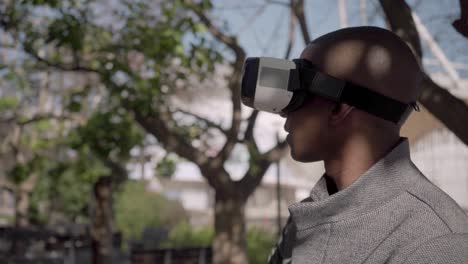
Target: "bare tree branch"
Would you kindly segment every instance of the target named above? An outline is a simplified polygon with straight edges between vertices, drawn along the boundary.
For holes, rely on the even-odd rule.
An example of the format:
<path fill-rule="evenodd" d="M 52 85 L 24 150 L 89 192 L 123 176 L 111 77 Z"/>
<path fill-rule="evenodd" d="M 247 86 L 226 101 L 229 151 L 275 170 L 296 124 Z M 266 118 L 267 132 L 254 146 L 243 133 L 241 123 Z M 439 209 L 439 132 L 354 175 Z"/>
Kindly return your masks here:
<path fill-rule="evenodd" d="M 235 53 L 235 59 L 232 65 L 233 72 L 228 79 L 228 86 L 231 92 L 232 109 L 233 107 L 232 116 L 231 127 L 226 135 L 226 141 L 223 147 L 216 157 L 217 163 L 224 162 L 229 156 L 238 140 L 238 133 L 241 121 L 241 109 L 240 86 L 241 73 L 246 56 L 244 49 L 238 44 L 236 37 L 227 35 L 220 31 L 207 16 L 194 4 L 192 0 L 186 0 L 186 3 L 192 6 L 192 9 L 197 15 L 202 22 L 215 37 L 215 38 L 229 47 Z"/>
<path fill-rule="evenodd" d="M 253 110 L 249 118 L 248 117 L 246 132 L 245 130 L 244 137 L 244 141 L 254 141 L 253 134 L 254 127 L 258 116 L 259 111 L 257 110 Z"/>
<path fill-rule="evenodd" d="M 427 74 L 422 84 L 423 90 L 419 99 L 420 103 L 425 107 L 451 131 L 466 145 L 468 146 L 468 131 L 467 127 L 468 121 L 468 105 L 462 100 L 456 97 L 449 92 L 447 88 L 442 87 L 433 81 Z"/>
<path fill-rule="evenodd" d="M 94 69 L 86 67 L 81 66 L 77 63 L 74 65 L 67 65 L 59 63 L 52 62 L 47 60 L 48 59 L 43 58 L 37 54 L 37 52 L 32 50 L 28 50 L 28 54 L 29 54 L 39 62 L 45 64 L 46 66 L 64 71 L 82 72 L 95 73 L 101 73 L 96 69 Z"/>
<path fill-rule="evenodd" d="M 65 115 L 46 114 L 42 114 L 44 115 L 38 115 L 26 120 L 20 121 L 17 122 L 18 125 L 25 125 L 36 122 L 40 121 L 53 119 L 54 120 L 65 120 L 71 118 L 71 116 Z"/>
<path fill-rule="evenodd" d="M 463 36 L 467 38 L 468 38 L 468 0 L 459 0 L 460 8 L 460 18 L 456 20 L 452 23 L 453 27 Z"/>
<path fill-rule="evenodd" d="M 272 163 L 276 162 L 282 158 L 286 149 L 287 145 L 286 141 L 282 141 L 271 149 L 265 153 L 261 155 L 261 157 L 257 159 L 251 156 L 252 162 L 251 166 L 242 179 L 234 183 L 240 187 L 238 188 L 246 197 L 250 195 L 261 182 L 267 170 Z"/>
<path fill-rule="evenodd" d="M 208 127 L 214 128 L 218 130 L 224 134 L 228 133 L 227 132 L 222 126 L 208 119 L 196 114 L 180 109 L 179 109 L 174 112 L 177 112 L 193 117 L 199 121 L 202 122 Z"/>
<path fill-rule="evenodd" d="M 410 46 L 413 51 L 419 60 L 423 57 L 421 44 L 418 31 L 412 17 L 411 13 L 411 9 L 404 0 L 397 0 L 393 1 L 385 0 L 380 0 L 380 3 L 383 9 L 391 29 Z"/>
<path fill-rule="evenodd" d="M 301 30 L 305 44 L 308 45 L 311 41 L 311 37 L 310 37 L 308 28 L 307 23 L 304 12 L 304 0 L 291 0 L 291 4 L 295 7 L 293 9 L 294 13 L 298 20 Z M 296 1 L 298 1 L 296 3 L 292 3 Z"/>
<path fill-rule="evenodd" d="M 434 82 L 427 74 L 422 84 L 423 90 L 419 100 L 426 108 L 460 139 L 468 146 L 468 134 L 466 124 L 468 124 L 468 107 L 465 102 L 451 94 L 447 89 L 443 88 Z M 411 15 L 411 9 L 404 0 L 379 0 L 383 8 L 392 30 L 411 46 L 416 56 L 421 60 L 422 56 L 421 46 L 418 33 L 415 24 Z M 447 109 L 450 105 L 450 110 Z"/>
<path fill-rule="evenodd" d="M 195 163 L 200 167 L 210 167 L 214 166 L 212 158 L 207 157 L 204 153 L 193 147 L 187 139 L 177 133 L 175 123 L 171 118 L 171 114 L 167 112 L 164 112 L 149 116 L 143 114 L 139 111 L 125 104 L 124 104 L 127 109 L 134 113 L 135 120 L 147 131 L 156 137 L 162 144 L 167 151 L 177 153 L 177 155 Z M 223 179 L 221 176 L 209 174 L 211 175 L 204 175 L 211 186 L 215 188 L 221 188 Z M 221 167 L 222 167 L 222 164 L 217 164 Z"/>
<path fill-rule="evenodd" d="M 266 10 L 267 4 L 268 3 L 264 3 L 263 5 L 258 8 L 254 14 L 249 17 L 240 29 L 237 34 L 239 34 L 245 30 L 245 29 L 250 28 L 253 23 L 254 25 L 254 21 L 260 17 L 262 13 Z"/>
<path fill-rule="evenodd" d="M 22 118 L 17 116 L 16 115 L 12 117 L 6 119 L 0 120 L 0 123 L 10 123 L 14 122 L 18 125 L 22 126 L 30 124 L 36 122 L 44 120 L 52 119 L 59 120 L 63 120 L 71 118 L 70 116 L 66 115 L 45 114 L 40 114 L 24 120 L 18 120 Z"/>
<path fill-rule="evenodd" d="M 290 0 L 290 13 L 289 30 L 289 34 L 288 43 L 286 51 L 284 58 L 287 59 L 289 58 L 292 48 L 294 40 L 295 34 L 295 19 L 296 19 L 294 11 L 294 0 Z"/>
<path fill-rule="evenodd" d="M 227 35 L 217 28 L 211 20 L 204 13 L 204 12 L 197 7 L 192 0 L 185 0 L 186 3 L 190 5 L 192 9 L 199 18 L 204 25 L 207 26 L 208 31 L 214 35 L 217 39 L 226 45 L 233 50 L 237 58 L 245 58 L 245 52 L 243 48 L 238 44 L 236 37 Z"/>

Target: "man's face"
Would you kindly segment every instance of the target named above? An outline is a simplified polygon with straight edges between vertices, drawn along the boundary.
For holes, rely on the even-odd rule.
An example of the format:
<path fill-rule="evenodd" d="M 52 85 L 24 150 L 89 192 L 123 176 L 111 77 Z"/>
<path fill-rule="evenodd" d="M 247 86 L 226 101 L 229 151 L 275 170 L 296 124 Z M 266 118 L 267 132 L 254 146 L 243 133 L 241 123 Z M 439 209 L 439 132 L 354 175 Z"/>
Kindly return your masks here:
<path fill-rule="evenodd" d="M 323 160 L 325 155 L 326 155 L 329 138 L 328 133 L 328 119 L 333 106 L 332 103 L 320 98 L 314 98 L 306 101 L 299 109 L 288 114 L 284 129 L 288 132 L 287 141 L 291 149 L 291 155 L 295 160 L 303 162 L 310 162 Z"/>

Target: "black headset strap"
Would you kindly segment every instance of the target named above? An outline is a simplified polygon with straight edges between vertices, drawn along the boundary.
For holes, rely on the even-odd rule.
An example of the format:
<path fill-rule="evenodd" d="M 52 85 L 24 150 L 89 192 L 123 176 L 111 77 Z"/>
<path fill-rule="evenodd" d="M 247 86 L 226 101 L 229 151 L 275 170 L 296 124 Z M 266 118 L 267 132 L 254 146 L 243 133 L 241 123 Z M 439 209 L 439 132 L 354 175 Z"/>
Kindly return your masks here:
<path fill-rule="evenodd" d="M 362 86 L 360 86 L 350 82 L 346 82 L 341 94 L 340 101 L 347 103 L 357 108 L 377 116 L 384 119 L 392 122 L 397 123 L 403 118 L 409 107 L 409 105 L 377 93 Z"/>
<path fill-rule="evenodd" d="M 316 95 L 330 99 L 334 101 L 347 103 L 357 108 L 384 119 L 398 124 L 402 119 L 406 118 L 406 114 L 408 114 L 411 106 L 418 110 L 416 103 L 407 104 L 375 92 L 363 86 L 358 85 L 351 82 L 338 79 L 316 70 L 314 66 L 308 61 L 303 59 L 294 60 L 299 67 L 299 72 L 294 73 L 292 79 L 300 78 L 301 86 L 299 89 L 305 89 Z M 315 80 L 320 79 L 327 79 L 325 85 Z"/>

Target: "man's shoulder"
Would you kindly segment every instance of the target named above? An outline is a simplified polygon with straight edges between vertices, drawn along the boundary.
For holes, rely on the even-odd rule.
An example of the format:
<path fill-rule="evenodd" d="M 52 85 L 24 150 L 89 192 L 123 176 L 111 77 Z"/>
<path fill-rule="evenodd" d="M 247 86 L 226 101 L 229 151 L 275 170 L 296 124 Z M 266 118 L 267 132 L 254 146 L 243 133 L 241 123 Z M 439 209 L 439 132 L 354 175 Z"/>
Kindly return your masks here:
<path fill-rule="evenodd" d="M 438 264 L 442 263 L 447 264 L 461 264 L 468 263 L 468 233 L 451 233 L 429 239 L 423 242 L 411 245 L 404 250 L 402 250 L 403 254 L 399 254 L 393 257 L 392 261 L 389 263 L 408 264 L 419 264 L 423 263 L 428 264 Z"/>
<path fill-rule="evenodd" d="M 417 176 L 415 182 L 406 188 L 406 195 L 413 201 L 407 209 L 420 217 L 413 215 L 413 219 L 418 222 L 419 229 L 428 231 L 400 248 L 389 263 L 407 264 L 434 263 L 432 264 L 440 263 L 455 264 L 468 263 L 468 216 L 458 204 L 446 193 L 430 181 L 415 167 L 415 170 L 407 172 L 414 174 L 411 176 Z M 409 199 L 404 199 L 407 203 Z"/>
<path fill-rule="evenodd" d="M 419 179 L 415 181 L 412 185 L 407 187 L 407 193 L 412 197 L 417 200 L 420 206 L 426 208 L 426 211 L 440 219 L 452 233 L 468 233 L 468 216 L 458 204 L 446 193 L 427 179 L 422 173 L 418 172 L 420 175 Z"/>

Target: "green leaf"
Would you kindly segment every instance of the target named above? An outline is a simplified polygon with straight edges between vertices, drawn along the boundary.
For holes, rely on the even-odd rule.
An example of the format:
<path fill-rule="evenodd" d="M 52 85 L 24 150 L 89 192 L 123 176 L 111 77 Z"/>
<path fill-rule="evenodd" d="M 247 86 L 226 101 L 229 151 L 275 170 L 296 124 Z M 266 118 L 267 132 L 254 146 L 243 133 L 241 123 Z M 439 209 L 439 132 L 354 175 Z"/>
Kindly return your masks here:
<path fill-rule="evenodd" d="M 193 27 L 193 30 L 197 32 L 203 33 L 206 32 L 206 26 L 204 24 L 200 23 L 195 23 Z"/>
<path fill-rule="evenodd" d="M 31 171 L 31 168 L 29 164 L 16 164 L 7 174 L 9 179 L 15 184 L 18 185 L 25 181 L 30 175 Z"/>
<path fill-rule="evenodd" d="M 115 217 L 117 225 L 122 232 L 125 238 L 139 239 L 144 229 L 148 227 L 168 227 L 182 221 L 186 216 L 180 204 L 176 204 L 157 193 L 148 191 L 146 187 L 146 182 L 142 181 L 132 181 L 127 182 L 123 185 L 122 190 L 116 195 L 115 204 Z"/>
<path fill-rule="evenodd" d="M 40 6 L 41 5 L 47 5 L 51 7 L 58 7 L 61 2 L 61 0 L 22 0 L 21 3 L 23 5 L 28 5 L 28 4 Z"/>
<path fill-rule="evenodd" d="M 202 0 L 199 5 L 200 5 L 201 8 L 206 10 L 209 9 L 213 8 L 213 5 L 211 0 Z"/>
<path fill-rule="evenodd" d="M 5 96 L 0 98 L 0 112 L 11 109 L 15 108 L 19 105 L 19 101 L 16 97 L 12 96 Z"/>
<path fill-rule="evenodd" d="M 47 38 L 45 43 L 54 43 L 56 47 L 66 46 L 76 51 L 83 49 L 83 42 L 85 35 L 86 27 L 85 29 L 85 24 L 81 22 L 79 18 L 73 15 L 69 14 L 63 14 L 63 16 L 55 20 L 49 25 Z"/>
<path fill-rule="evenodd" d="M 172 229 L 169 235 L 169 239 L 166 245 L 173 247 L 199 247 L 208 246 L 212 243 L 214 236 L 214 232 L 213 228 L 209 227 L 199 228 L 201 229 L 196 229 L 192 228 L 188 222 L 184 221 L 178 224 L 174 229 Z"/>
<path fill-rule="evenodd" d="M 34 125 L 36 129 L 40 132 L 42 132 L 49 131 L 52 127 L 51 121 L 49 120 L 40 120 L 36 122 L 35 121 Z"/>
<path fill-rule="evenodd" d="M 171 178 L 175 172 L 176 170 L 176 166 L 177 162 L 175 158 L 171 155 L 167 155 L 162 159 L 160 160 L 156 166 L 156 175 L 166 178 Z"/>

